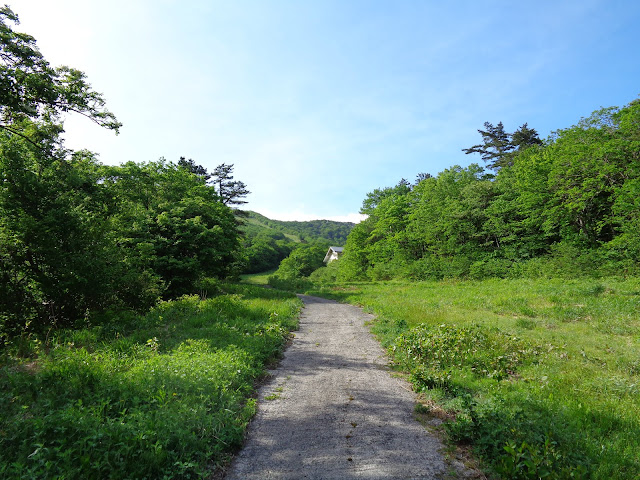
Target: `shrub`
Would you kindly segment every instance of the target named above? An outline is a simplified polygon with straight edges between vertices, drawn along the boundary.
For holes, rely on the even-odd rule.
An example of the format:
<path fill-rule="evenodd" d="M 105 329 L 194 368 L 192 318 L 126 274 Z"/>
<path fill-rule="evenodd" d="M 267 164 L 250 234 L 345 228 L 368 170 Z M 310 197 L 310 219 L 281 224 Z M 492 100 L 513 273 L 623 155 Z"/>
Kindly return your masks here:
<path fill-rule="evenodd" d="M 317 269 L 308 277 L 311 282 L 315 284 L 325 284 L 337 282 L 336 281 L 338 273 L 339 264 L 339 260 L 334 260 L 326 266 L 321 267 Z"/>
<path fill-rule="evenodd" d="M 489 258 L 483 260 L 477 261 L 471 264 L 469 270 L 469 277 L 473 279 L 480 279 L 496 277 L 497 278 L 503 278 L 507 277 L 512 265 L 511 261 L 507 259 L 497 258 Z"/>
<path fill-rule="evenodd" d="M 396 354 L 396 359 L 402 364 L 410 368 L 418 366 L 427 368 L 435 372 L 446 372 L 452 369 L 467 369 L 477 376 L 502 380 L 514 373 L 520 364 L 539 355 L 537 350 L 516 337 L 497 330 L 489 330 L 481 326 L 463 327 L 452 325 L 441 325 L 434 327 L 422 323 L 399 337 L 392 349 Z M 439 379 L 441 374 L 435 374 Z"/>

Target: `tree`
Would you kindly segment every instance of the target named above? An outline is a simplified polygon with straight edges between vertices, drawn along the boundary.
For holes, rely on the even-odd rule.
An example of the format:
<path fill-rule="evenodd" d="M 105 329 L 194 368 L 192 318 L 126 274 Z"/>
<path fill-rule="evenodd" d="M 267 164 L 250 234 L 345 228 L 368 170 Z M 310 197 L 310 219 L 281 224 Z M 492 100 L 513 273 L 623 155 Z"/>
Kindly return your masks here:
<path fill-rule="evenodd" d="M 540 139 L 536 130 L 528 127 L 528 123 L 525 123 L 517 130 L 511 135 L 511 143 L 516 151 L 519 151 L 530 146 L 535 145 L 542 145 L 543 143 Z"/>
<path fill-rule="evenodd" d="M 500 122 L 495 126 L 489 122 L 484 122 L 485 130 L 478 130 L 482 137 L 482 144 L 478 144 L 462 150 L 465 154 L 477 153 L 481 154 L 481 158 L 486 162 L 489 162 L 489 168 L 498 169 L 502 166 L 507 155 L 514 148 L 510 141 L 510 135 L 504 129 L 502 122 Z"/>
<path fill-rule="evenodd" d="M 482 226 L 486 218 L 486 209 L 492 194 L 492 182 L 483 178 L 484 169 L 475 163 L 465 168 L 455 166 L 445 170 L 436 177 L 420 184 L 414 190 L 415 204 L 410 214 L 406 233 L 414 253 L 422 251 L 422 256 L 429 254 L 440 256 L 476 256 L 482 252 L 482 246 L 485 242 Z"/>
<path fill-rule="evenodd" d="M 505 132 L 502 122 L 500 122 L 495 126 L 488 122 L 484 123 L 486 130 L 478 130 L 482 137 L 482 143 L 462 150 L 466 154 L 479 153 L 484 161 L 489 163 L 488 167 L 494 170 L 498 170 L 503 167 L 513 165 L 513 159 L 516 154 L 526 148 L 532 145 L 542 145 L 542 141 L 539 139 L 537 131 L 528 127 L 527 123 L 523 124 L 518 130 L 512 134 Z"/>
<path fill-rule="evenodd" d="M 200 165 L 196 164 L 193 159 L 188 159 L 188 160 L 184 157 L 180 157 L 177 165 L 202 178 L 207 182 L 211 177 L 206 168 Z"/>
<path fill-rule="evenodd" d="M 251 193 L 243 182 L 234 180 L 232 174 L 234 166 L 222 163 L 214 169 L 210 176 L 210 182 L 216 190 L 221 202 L 225 205 L 239 205 L 248 203 L 242 199 Z"/>
<path fill-rule="evenodd" d="M 414 186 L 418 185 L 421 181 L 431 178 L 432 178 L 432 175 L 428 173 L 425 173 L 421 172 L 416 175 L 416 179 L 414 183 Z"/>
<path fill-rule="evenodd" d="M 0 7 L 0 292 L 0 339 L 26 332 L 73 325 L 76 321 L 86 319 L 89 313 L 120 303 L 120 293 L 129 286 L 127 270 L 122 268 L 120 251 L 111 242 L 108 216 L 109 200 L 100 181 L 99 166 L 89 151 L 73 152 L 62 147 L 60 116 L 66 112 L 76 112 L 104 127 L 117 132 L 121 125 L 112 113 L 105 109 L 103 97 L 91 89 L 82 72 L 68 67 L 52 68 L 37 48 L 34 38 L 26 34 L 14 32 L 11 24 L 19 24 L 18 17 L 9 7 Z"/>
<path fill-rule="evenodd" d="M 88 319 L 91 313 L 107 308 L 124 306 L 143 309 L 156 301 L 159 290 L 155 281 L 144 272 L 130 268 L 126 263 L 127 253 L 115 243 L 110 215 L 113 210 L 112 200 L 102 180 L 101 167 L 90 152 L 71 152 L 54 146 L 58 141 L 57 137 L 51 137 L 48 144 L 38 140 L 38 146 L 24 138 L 36 139 L 38 129 L 33 126 L 19 136 L 0 130 L 0 292 L 0 336 L 14 336 L 26 332 L 42 332 L 50 328 L 69 327 Z"/>
<path fill-rule="evenodd" d="M 640 109 L 638 105 L 631 105 L 623 109 L 607 108 L 595 112 L 589 117 L 580 121 L 576 126 L 558 131 L 554 143 L 547 147 L 554 161 L 549 176 L 548 184 L 552 197 L 548 210 L 548 224 L 559 230 L 563 237 L 579 246 L 598 247 L 612 240 L 621 229 L 626 230 L 616 212 L 621 200 L 638 175 L 638 161 L 640 149 L 638 120 Z M 637 217 L 638 212 L 632 208 L 629 212 L 630 218 Z"/>
<path fill-rule="evenodd" d="M 549 197 L 548 180 L 553 158 L 543 147 L 526 148 L 515 157 L 513 166 L 499 171 L 494 181 L 495 197 L 487 209 L 487 219 L 484 225 L 485 232 L 500 250 L 500 256 L 518 261 L 543 255 L 549 252 L 550 245 L 559 239 L 556 232 L 542 228 L 549 211 Z"/>
<path fill-rule="evenodd" d="M 284 279 L 292 279 L 306 277 L 310 275 L 315 270 L 323 266 L 323 259 L 326 252 L 326 247 L 318 245 L 301 245 L 290 253 L 290 255 L 281 262 L 279 267 L 274 275 Z"/>
<path fill-rule="evenodd" d="M 195 291 L 198 282 L 204 275 L 223 278 L 233 273 L 240 245 L 237 224 L 230 208 L 220 202 L 214 188 L 205 184 L 202 179 L 184 168 L 160 159 L 159 161 L 140 164 L 129 162 L 121 166 L 105 168 L 104 186 L 118 203 L 113 220 L 119 245 L 129 252 L 130 261 L 139 268 L 150 270 L 162 279 L 167 288 L 166 295 L 170 297 Z"/>
<path fill-rule="evenodd" d="M 85 116 L 104 127 L 118 132 L 121 125 L 112 113 L 105 109 L 105 103 L 101 94 L 94 92 L 86 81 L 86 75 L 78 70 L 64 66 L 53 68 L 44 58 L 38 49 L 34 38 L 27 34 L 14 32 L 9 23 L 19 25 L 19 18 L 8 6 L 0 7 L 0 128 L 34 141 L 20 131 L 15 124 L 22 119 L 40 120 L 47 119 L 54 121 L 64 112 L 75 112 Z"/>
<path fill-rule="evenodd" d="M 367 194 L 359 213 L 368 215 L 372 214 L 376 208 L 382 201 L 384 199 L 388 197 L 408 194 L 411 190 L 411 186 L 407 180 L 403 178 L 399 181 L 397 185 L 393 187 L 386 187 L 382 189 L 377 188 Z"/>
<path fill-rule="evenodd" d="M 347 281 L 358 280 L 366 278 L 366 274 L 371 265 L 367 252 L 367 248 L 369 244 L 369 238 L 375 224 L 374 219 L 370 217 L 354 226 L 346 241 L 343 257 L 340 259 L 338 269 L 338 281 Z"/>

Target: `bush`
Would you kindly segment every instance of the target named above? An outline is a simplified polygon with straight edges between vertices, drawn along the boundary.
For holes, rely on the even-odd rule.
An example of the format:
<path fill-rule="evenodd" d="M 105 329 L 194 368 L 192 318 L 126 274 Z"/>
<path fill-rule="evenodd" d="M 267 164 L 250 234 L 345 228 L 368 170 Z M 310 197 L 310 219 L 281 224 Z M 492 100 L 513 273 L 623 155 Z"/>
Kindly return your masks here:
<path fill-rule="evenodd" d="M 321 267 L 317 269 L 308 277 L 311 282 L 315 284 L 325 284 L 337 282 L 336 281 L 339 269 L 339 260 L 334 260 L 326 266 Z"/>
<path fill-rule="evenodd" d="M 476 376 L 502 380 L 515 373 L 517 367 L 525 361 L 535 358 L 538 354 L 537 349 L 528 345 L 516 337 L 497 330 L 489 330 L 481 326 L 461 327 L 453 325 L 432 326 L 421 324 L 399 337 L 392 349 L 401 365 L 411 369 L 417 366 L 426 367 L 434 372 L 466 369 Z M 425 385 L 415 385 L 420 388 Z"/>
<path fill-rule="evenodd" d="M 402 271 L 405 277 L 412 280 L 439 280 L 445 278 L 463 278 L 468 276 L 472 264 L 472 260 L 463 255 L 447 256 L 446 257 L 429 255 L 409 263 L 403 266 Z"/>
<path fill-rule="evenodd" d="M 478 280 L 486 278 L 504 278 L 508 276 L 512 264 L 511 260 L 499 258 L 488 258 L 488 259 L 477 261 L 471 264 L 469 271 L 469 277 Z"/>

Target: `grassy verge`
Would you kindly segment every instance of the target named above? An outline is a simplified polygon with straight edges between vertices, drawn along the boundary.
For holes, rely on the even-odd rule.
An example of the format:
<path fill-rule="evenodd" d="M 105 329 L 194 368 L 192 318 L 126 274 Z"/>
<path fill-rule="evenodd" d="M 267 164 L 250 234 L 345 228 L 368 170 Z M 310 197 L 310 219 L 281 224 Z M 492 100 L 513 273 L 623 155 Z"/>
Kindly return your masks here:
<path fill-rule="evenodd" d="M 640 310 L 640 279 L 529 280 L 503 280 L 337 285 L 320 288 L 310 293 L 362 305 L 379 316 L 373 328 L 401 368 L 409 372 L 415 389 L 423 394 L 434 411 L 444 409 L 451 420 L 444 425 L 453 441 L 470 444 L 491 470 L 508 479 L 569 478 L 620 479 L 640 478 Z"/>
<path fill-rule="evenodd" d="M 225 462 L 231 452 L 240 445 L 246 424 L 255 411 L 255 402 L 251 397 L 256 379 L 264 372 L 264 365 L 279 354 L 291 330 L 296 327 L 300 303 L 293 295 L 248 285 L 223 285 L 226 294 L 203 300 L 196 296 L 163 303 L 145 316 L 120 317 L 93 329 L 60 333 L 51 343 L 49 351 L 41 351 L 36 358 L 16 360 L 4 357 L 0 369 L 0 478 L 75 478 L 92 479 L 115 478 L 201 478 L 210 475 L 211 469 Z"/>

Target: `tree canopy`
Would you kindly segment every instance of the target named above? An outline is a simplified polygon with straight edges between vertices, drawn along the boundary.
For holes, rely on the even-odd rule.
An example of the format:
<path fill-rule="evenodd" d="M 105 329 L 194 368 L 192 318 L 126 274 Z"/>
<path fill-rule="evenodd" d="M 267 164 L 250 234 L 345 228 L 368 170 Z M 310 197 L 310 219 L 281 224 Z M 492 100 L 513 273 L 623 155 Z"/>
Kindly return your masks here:
<path fill-rule="evenodd" d="M 131 162 L 118 166 L 102 166 L 91 152 L 70 150 L 62 147 L 62 113 L 77 112 L 105 128 L 118 131 L 120 124 L 106 108 L 102 96 L 91 89 L 82 72 L 66 67 L 52 68 L 39 52 L 32 36 L 12 31 L 11 24 L 18 24 L 18 17 L 7 7 L 2 7 L 0 14 L 0 292 L 0 345 L 15 337 L 94 322 L 102 312 L 114 309 L 146 310 L 162 298 L 196 292 L 204 275 L 222 278 L 235 273 L 241 263 L 239 233 L 234 215 L 213 186 L 207 185 L 204 171 L 196 171 L 162 160 L 140 164 Z M 236 196 L 226 196 L 228 204 L 244 192 L 234 191 Z M 190 168 L 195 163 L 184 160 Z"/>
<path fill-rule="evenodd" d="M 497 174 L 487 174 L 477 163 L 466 167 L 454 166 L 431 178 L 424 178 L 411 188 L 402 180 L 398 185 L 375 190 L 366 196 L 362 210 L 370 217 L 355 227 L 347 239 L 345 252 L 339 266 L 338 278 L 436 278 L 466 276 L 476 277 L 530 274 L 566 275 L 601 274 L 638 271 L 637 260 L 640 250 L 640 203 L 640 101 L 635 101 L 624 107 L 598 110 L 572 127 L 556 131 L 545 143 L 540 140 L 536 131 L 525 124 L 512 134 L 505 133 L 502 123 L 494 126 L 487 122 L 482 144 L 463 150 L 467 153 L 480 153 Z"/>
<path fill-rule="evenodd" d="M 495 126 L 489 122 L 484 122 L 485 130 L 478 130 L 482 138 L 482 143 L 461 150 L 466 154 L 479 153 L 484 161 L 488 163 L 489 168 L 496 170 L 512 164 L 514 155 L 521 150 L 532 145 L 543 145 L 535 129 L 529 128 L 527 123 L 523 124 L 518 130 L 511 134 L 505 131 L 501 121 Z"/>
<path fill-rule="evenodd" d="M 12 25 L 19 25 L 19 18 L 8 6 L 0 7 L 0 128 L 20 135 L 20 129 L 13 125 L 24 117 L 32 120 L 55 119 L 63 112 L 75 112 L 85 116 L 100 125 L 117 132 L 121 126 L 114 115 L 105 108 L 105 102 L 102 95 L 92 90 L 83 72 L 66 66 L 51 67 L 37 48 L 35 39 L 30 35 L 13 31 Z"/>

